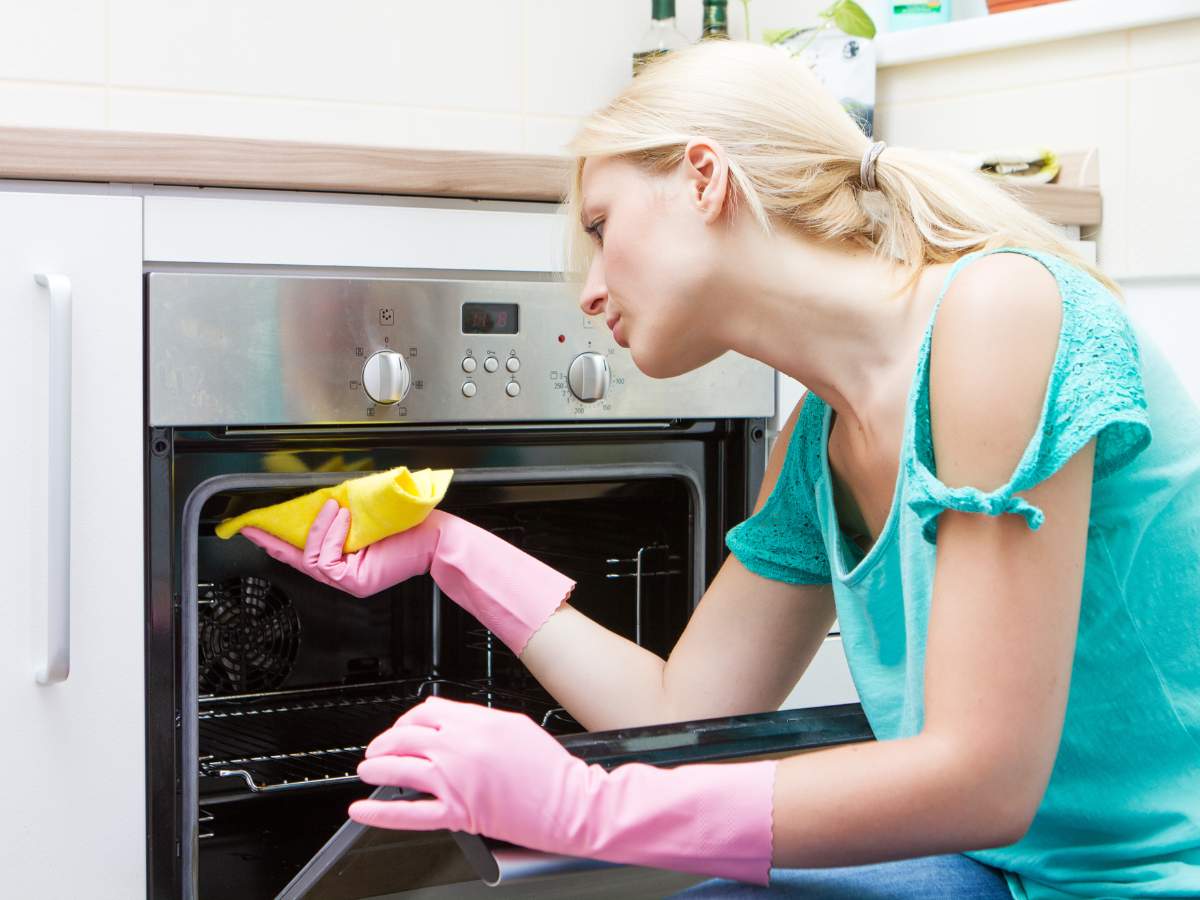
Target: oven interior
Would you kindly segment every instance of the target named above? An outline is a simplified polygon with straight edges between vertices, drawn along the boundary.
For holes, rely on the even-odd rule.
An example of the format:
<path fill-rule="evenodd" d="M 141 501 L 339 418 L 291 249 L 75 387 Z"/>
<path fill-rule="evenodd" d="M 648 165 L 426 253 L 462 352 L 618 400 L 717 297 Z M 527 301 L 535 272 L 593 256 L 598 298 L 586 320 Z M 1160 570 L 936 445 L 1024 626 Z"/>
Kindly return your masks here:
<path fill-rule="evenodd" d="M 199 775 L 199 894 L 203 898 L 274 896 L 344 820 L 347 803 L 370 792 L 353 774 L 367 743 L 406 710 L 432 694 L 524 712 L 558 735 L 583 729 L 541 688 L 511 652 L 439 590 L 427 574 L 362 600 L 321 584 L 271 558 L 242 537 L 221 541 L 213 529 L 224 518 L 303 493 L 303 489 L 263 487 L 216 492 L 201 507 L 197 541 L 198 757 L 193 763 Z M 695 497 L 685 479 L 656 477 L 555 483 L 453 483 L 440 507 L 490 530 L 577 581 L 570 603 L 595 620 L 665 658 L 682 632 L 697 597 Z M 388 865 L 412 867 L 402 878 L 409 888 L 473 879 L 473 875 L 446 835 L 394 833 L 381 836 L 380 848 L 391 851 Z"/>

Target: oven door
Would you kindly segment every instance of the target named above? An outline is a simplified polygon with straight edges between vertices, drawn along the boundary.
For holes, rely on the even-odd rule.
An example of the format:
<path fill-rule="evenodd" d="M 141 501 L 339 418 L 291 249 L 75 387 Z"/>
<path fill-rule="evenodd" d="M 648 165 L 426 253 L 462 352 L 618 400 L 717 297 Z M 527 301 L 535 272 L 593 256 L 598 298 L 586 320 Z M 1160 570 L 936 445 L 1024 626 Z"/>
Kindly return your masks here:
<path fill-rule="evenodd" d="M 213 529 L 222 518 L 406 460 L 412 467 L 471 458 L 465 446 L 441 439 L 424 447 L 411 433 L 404 446 L 373 445 L 358 463 L 351 454 L 294 452 L 270 434 L 239 438 L 227 446 L 189 447 L 186 435 L 151 443 L 161 477 L 150 485 L 160 507 L 151 522 L 170 521 L 177 558 L 162 579 L 175 585 L 175 613 L 164 617 L 161 603 L 153 604 L 152 631 L 171 620 L 178 664 L 174 682 L 151 677 L 159 699 L 172 692 L 172 739 L 166 740 L 162 703 L 151 705 L 151 775 L 160 774 L 156 798 L 178 835 L 178 893 L 184 897 L 271 896 L 306 877 L 301 897 L 456 896 L 480 889 L 520 896 L 661 896 L 697 880 L 692 876 L 561 859 L 442 832 L 423 834 L 367 830 L 340 851 L 331 848 L 346 835 L 345 807 L 370 791 L 353 774 L 367 741 L 430 693 L 526 712 L 559 737 L 571 751 L 606 766 L 634 759 L 663 764 L 779 753 L 870 737 L 856 705 L 815 717 L 798 712 L 589 735 L 543 691 L 514 656 L 422 575 L 363 601 L 326 587 L 273 560 L 242 538 L 220 541 Z M 596 620 L 665 658 L 678 638 L 718 563 L 712 550 L 730 523 L 743 517 L 748 492 L 714 477 L 734 455 L 713 437 L 713 422 L 667 451 L 663 436 L 557 446 L 552 439 L 486 437 L 486 465 L 459 467 L 441 507 L 492 530 L 577 580 L 571 603 Z M 163 848 L 152 840 L 151 857 L 161 861 Z M 178 793 L 160 780 L 169 771 Z M 533 877 L 523 888 L 505 883 Z"/>
<path fill-rule="evenodd" d="M 700 876 L 656 871 L 540 852 L 469 834 L 440 832 L 415 834 L 367 827 L 348 820 L 279 894 L 277 900 L 328 900 L 351 897 L 435 897 L 428 889 L 412 889 L 411 861 L 415 844 L 425 850 L 418 858 L 429 859 L 431 847 L 440 847 L 457 877 L 473 871 L 479 883 L 456 883 L 454 897 L 481 896 L 559 897 L 614 896 L 658 897 L 704 879 Z M 820 748 L 874 738 L 858 703 L 803 710 L 792 710 L 570 735 L 559 740 L 575 756 L 610 769 L 630 761 L 667 767 L 680 764 L 781 757 Z M 428 796 L 399 788 L 379 787 L 369 795 L 375 799 L 400 801 Z M 452 841 L 461 852 L 461 859 L 450 849 Z"/>

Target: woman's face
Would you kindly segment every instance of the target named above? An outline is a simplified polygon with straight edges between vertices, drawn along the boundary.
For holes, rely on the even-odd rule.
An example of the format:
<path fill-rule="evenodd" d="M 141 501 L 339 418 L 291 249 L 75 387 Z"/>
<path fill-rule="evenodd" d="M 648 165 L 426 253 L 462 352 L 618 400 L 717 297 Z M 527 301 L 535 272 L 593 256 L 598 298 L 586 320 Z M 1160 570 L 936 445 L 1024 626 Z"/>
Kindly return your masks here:
<path fill-rule="evenodd" d="M 613 158 L 587 159 L 582 175 L 582 225 L 589 231 L 595 253 L 579 301 L 586 315 L 603 316 L 619 345 L 628 348 L 638 369 L 652 377 L 665 378 L 691 371 L 720 356 L 727 348 L 719 338 L 722 310 L 712 286 L 720 259 L 723 227 L 715 224 L 703 200 L 706 183 L 687 159 L 666 175 L 653 175 L 624 160 Z"/>

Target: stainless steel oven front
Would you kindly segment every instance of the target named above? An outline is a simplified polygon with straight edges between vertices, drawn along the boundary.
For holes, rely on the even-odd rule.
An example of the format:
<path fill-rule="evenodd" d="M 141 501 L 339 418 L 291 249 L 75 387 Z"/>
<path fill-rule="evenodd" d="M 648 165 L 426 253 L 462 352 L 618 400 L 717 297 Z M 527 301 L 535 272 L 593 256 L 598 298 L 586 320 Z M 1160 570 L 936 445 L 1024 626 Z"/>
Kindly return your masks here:
<path fill-rule="evenodd" d="M 572 602 L 588 615 L 661 655 L 667 655 L 723 557 L 723 532 L 746 515 L 763 476 L 765 420 L 774 413 L 774 373 L 757 363 L 730 354 L 689 375 L 657 382 L 640 374 L 625 351 L 579 313 L 573 287 L 543 276 L 316 277 L 300 273 L 165 271 L 146 275 L 148 570 L 147 701 L 150 896 L 158 897 L 270 897 L 279 892 L 345 820 L 345 805 L 367 791 L 352 774 L 367 741 L 423 696 L 438 694 L 525 711 L 558 735 L 581 730 L 499 642 L 421 577 L 361 601 L 320 585 L 276 562 L 242 539 L 220 540 L 213 526 L 227 516 L 361 473 L 402 465 L 456 470 L 442 507 L 491 529 L 578 580 Z M 470 883 L 475 877 L 446 835 L 408 835 L 388 860 L 390 887 L 414 891 Z M 384 893 L 366 883 L 353 896 Z"/>

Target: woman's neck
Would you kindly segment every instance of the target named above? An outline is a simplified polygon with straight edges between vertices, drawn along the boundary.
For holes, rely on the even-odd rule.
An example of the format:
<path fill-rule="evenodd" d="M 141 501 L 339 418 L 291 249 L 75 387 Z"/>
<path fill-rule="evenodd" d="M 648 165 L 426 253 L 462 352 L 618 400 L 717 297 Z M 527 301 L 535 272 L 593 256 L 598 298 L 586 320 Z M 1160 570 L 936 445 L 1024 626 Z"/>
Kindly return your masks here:
<path fill-rule="evenodd" d="M 906 395 L 924 331 L 948 265 L 929 266 L 911 289 L 903 289 L 910 273 L 897 264 L 875 257 L 867 250 L 814 243 L 783 232 L 764 241 L 760 231 L 752 239 L 746 234 L 723 277 L 722 296 L 738 298 L 725 322 L 732 349 L 766 363 L 801 382 L 833 407 L 840 417 L 869 432 L 869 423 L 887 419 L 898 390 Z"/>

